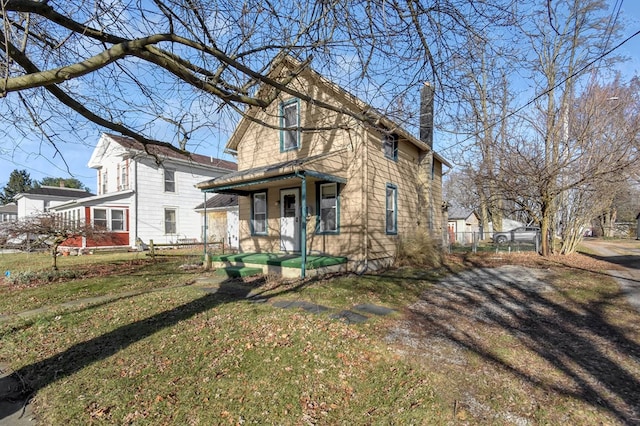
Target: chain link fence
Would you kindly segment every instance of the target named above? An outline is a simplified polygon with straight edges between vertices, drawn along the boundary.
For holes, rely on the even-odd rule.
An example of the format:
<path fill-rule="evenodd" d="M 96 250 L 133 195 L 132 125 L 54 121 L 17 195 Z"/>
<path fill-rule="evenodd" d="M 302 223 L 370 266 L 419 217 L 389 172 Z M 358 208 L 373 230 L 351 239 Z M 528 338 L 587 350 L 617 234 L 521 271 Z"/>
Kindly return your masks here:
<path fill-rule="evenodd" d="M 510 253 L 513 252 L 538 252 L 540 248 L 540 234 L 535 240 L 529 241 L 507 241 L 503 243 L 495 243 L 492 239 L 492 235 L 488 233 L 472 232 L 449 232 L 448 237 L 447 251 L 450 253 L 481 252 Z"/>

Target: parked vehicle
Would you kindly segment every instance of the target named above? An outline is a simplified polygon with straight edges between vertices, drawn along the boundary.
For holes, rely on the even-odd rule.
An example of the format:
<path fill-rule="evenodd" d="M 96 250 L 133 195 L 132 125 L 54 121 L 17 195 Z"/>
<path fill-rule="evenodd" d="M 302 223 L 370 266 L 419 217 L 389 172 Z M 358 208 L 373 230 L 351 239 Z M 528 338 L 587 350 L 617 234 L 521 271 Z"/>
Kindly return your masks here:
<path fill-rule="evenodd" d="M 502 244 L 508 242 L 530 242 L 535 243 L 540 233 L 540 228 L 531 226 L 523 226 L 525 227 L 520 227 L 504 232 L 495 232 L 493 236 L 493 240 L 495 243 Z"/>

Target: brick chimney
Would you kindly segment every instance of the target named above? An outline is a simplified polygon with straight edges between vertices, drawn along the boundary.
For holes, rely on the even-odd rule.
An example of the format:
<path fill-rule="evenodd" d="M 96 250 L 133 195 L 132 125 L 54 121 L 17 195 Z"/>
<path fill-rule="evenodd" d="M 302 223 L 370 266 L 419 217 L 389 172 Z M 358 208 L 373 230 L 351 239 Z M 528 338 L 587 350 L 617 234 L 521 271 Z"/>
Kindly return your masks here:
<path fill-rule="evenodd" d="M 419 136 L 421 141 L 428 145 L 433 150 L 433 131 L 434 109 L 434 87 L 429 82 L 425 82 L 420 93 L 420 120 L 419 124 L 420 126 Z"/>

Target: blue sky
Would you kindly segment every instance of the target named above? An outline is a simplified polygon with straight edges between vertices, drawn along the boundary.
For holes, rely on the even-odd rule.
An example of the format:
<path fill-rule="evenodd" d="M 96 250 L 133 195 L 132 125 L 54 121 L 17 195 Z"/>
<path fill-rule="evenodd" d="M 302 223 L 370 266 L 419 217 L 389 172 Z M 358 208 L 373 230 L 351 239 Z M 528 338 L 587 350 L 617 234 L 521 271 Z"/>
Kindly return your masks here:
<path fill-rule="evenodd" d="M 100 129 L 95 128 L 89 124 L 86 130 L 86 138 L 82 140 L 68 140 L 60 149 L 63 154 L 65 162 L 55 151 L 51 146 L 35 137 L 0 142 L 0 189 L 7 184 L 11 172 L 16 169 L 27 171 L 34 180 L 39 180 L 45 177 L 74 177 L 78 179 L 95 192 L 96 186 L 96 172 L 86 166 L 93 151 L 93 146 L 97 143 L 100 136 Z M 630 57 L 630 61 L 619 66 L 625 76 L 640 75 L 640 35 L 635 37 L 619 49 L 617 53 Z M 234 159 L 225 155 L 223 151 L 227 136 L 224 132 L 211 133 L 198 143 L 197 153 L 225 159 Z M 625 0 L 622 7 L 621 17 L 626 20 L 628 24 L 623 39 L 640 30 L 640 0 Z M 435 149 L 440 151 L 446 148 L 435 142 Z M 151 135 L 160 138 L 160 135 Z"/>

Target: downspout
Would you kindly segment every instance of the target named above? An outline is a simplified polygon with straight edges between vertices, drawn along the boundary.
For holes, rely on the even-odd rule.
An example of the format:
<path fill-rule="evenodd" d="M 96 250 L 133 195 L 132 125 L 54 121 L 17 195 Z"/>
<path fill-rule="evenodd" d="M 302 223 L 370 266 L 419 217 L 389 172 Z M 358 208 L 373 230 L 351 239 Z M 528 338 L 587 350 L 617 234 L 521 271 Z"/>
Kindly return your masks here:
<path fill-rule="evenodd" d="M 306 193 L 306 176 L 298 172 L 295 172 L 295 175 L 301 179 L 301 237 L 301 278 L 305 278 L 306 276 L 307 247 L 307 242 L 306 233 L 307 223 L 306 216 L 307 212 Z"/>
<path fill-rule="evenodd" d="M 138 161 L 134 158 L 134 204 L 134 211 L 135 219 L 134 223 L 135 229 L 134 235 L 135 237 L 134 242 L 137 244 L 139 237 L 138 232 L 139 228 L 138 209 Z"/>

